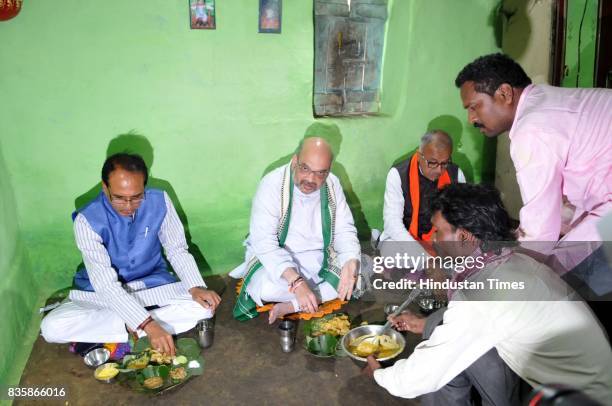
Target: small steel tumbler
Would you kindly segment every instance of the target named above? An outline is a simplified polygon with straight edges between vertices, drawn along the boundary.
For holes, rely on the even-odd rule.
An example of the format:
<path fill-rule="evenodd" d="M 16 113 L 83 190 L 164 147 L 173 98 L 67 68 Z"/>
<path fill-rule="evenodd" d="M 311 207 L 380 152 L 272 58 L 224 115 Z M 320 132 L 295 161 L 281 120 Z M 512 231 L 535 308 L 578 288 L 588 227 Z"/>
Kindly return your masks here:
<path fill-rule="evenodd" d="M 210 319 L 206 319 L 200 320 L 196 326 L 197 337 L 200 347 L 204 349 L 212 346 L 214 337 L 214 321 L 211 317 Z"/>
<path fill-rule="evenodd" d="M 281 348 L 283 352 L 288 353 L 293 351 L 295 347 L 296 331 L 296 326 L 294 321 L 288 320 L 284 320 L 280 322 L 279 327 L 280 340 Z"/>

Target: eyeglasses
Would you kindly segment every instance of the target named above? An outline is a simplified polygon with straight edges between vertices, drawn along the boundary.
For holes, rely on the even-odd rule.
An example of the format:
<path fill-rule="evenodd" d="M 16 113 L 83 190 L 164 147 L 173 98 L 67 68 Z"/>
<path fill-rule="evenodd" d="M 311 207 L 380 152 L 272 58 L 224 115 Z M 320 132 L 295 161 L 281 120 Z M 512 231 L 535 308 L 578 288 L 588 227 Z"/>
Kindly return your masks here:
<path fill-rule="evenodd" d="M 451 161 L 450 157 L 447 161 L 442 162 L 432 161 L 427 160 L 424 155 L 425 154 L 420 153 L 421 157 L 425 160 L 426 163 L 428 168 L 434 169 L 440 166 L 442 170 L 446 169 L 451 162 Z"/>
<path fill-rule="evenodd" d="M 309 168 L 308 165 L 301 163 L 298 161 L 297 165 L 300 172 L 302 174 L 306 176 L 311 174 L 311 173 L 315 175 L 318 178 L 323 179 L 327 177 L 329 175 L 330 171 L 329 169 L 325 170 L 314 171 Z"/>
<path fill-rule="evenodd" d="M 109 189 L 110 202 L 114 205 L 121 207 L 126 207 L 130 205 L 134 207 L 138 207 L 145 199 L 145 194 L 144 192 L 135 196 L 131 198 L 128 198 L 120 196 L 113 196 Z"/>

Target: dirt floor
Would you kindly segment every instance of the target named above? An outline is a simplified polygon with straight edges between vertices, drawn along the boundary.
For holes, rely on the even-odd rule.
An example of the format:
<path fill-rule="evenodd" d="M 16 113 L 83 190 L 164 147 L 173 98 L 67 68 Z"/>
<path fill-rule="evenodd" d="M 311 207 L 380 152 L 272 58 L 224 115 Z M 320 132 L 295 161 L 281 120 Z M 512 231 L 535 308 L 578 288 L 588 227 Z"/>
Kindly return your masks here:
<path fill-rule="evenodd" d="M 348 358 L 325 359 L 315 357 L 302 348 L 303 336 L 299 324 L 296 348 L 292 353 L 284 354 L 280 348 L 277 324 L 269 326 L 265 315 L 250 321 L 241 323 L 232 319 L 231 312 L 234 302 L 234 283 L 226 278 L 219 278 L 208 285 L 223 293 L 223 302 L 216 316 L 214 346 L 203 351 L 205 366 L 204 374 L 193 378 L 183 385 L 157 396 L 136 393 L 116 383 L 108 384 L 96 381 L 93 377 L 93 371 L 84 365 L 82 358 L 69 352 L 68 345 L 47 344 L 40 336 L 36 341 L 21 380 L 20 386 L 63 387 L 67 389 L 67 398 L 60 400 L 28 400 L 14 401 L 15 405 L 28 404 L 96 405 L 101 404 L 125 405 L 146 404 L 185 405 L 232 405 L 236 404 L 273 405 L 381 405 L 418 405 L 417 401 L 395 398 L 374 382 L 360 373 L 361 368 Z M 384 321 L 383 302 L 362 302 L 349 303 L 343 310 L 354 316 L 370 321 Z M 408 333 L 406 350 L 400 358 L 406 357 L 418 342 L 420 337 Z"/>

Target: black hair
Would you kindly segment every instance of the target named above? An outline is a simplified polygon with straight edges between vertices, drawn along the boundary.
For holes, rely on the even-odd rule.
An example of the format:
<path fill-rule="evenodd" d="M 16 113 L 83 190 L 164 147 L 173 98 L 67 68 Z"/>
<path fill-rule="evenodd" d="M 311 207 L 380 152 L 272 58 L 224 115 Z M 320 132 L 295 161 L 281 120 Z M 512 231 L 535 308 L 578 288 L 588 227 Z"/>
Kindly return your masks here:
<path fill-rule="evenodd" d="M 462 183 L 455 183 L 447 186 L 440 191 L 432 203 L 431 213 L 434 214 L 439 211 L 446 221 L 455 229 L 461 228 L 468 231 L 481 241 L 481 247 L 485 252 L 501 245 L 515 245 L 506 243 L 499 244 L 499 242 L 513 242 L 517 239 L 512 220 L 502 202 L 498 190 L 491 186 Z"/>
<path fill-rule="evenodd" d="M 118 167 L 130 172 L 142 173 L 144 176 L 144 184 L 146 185 L 148 178 L 148 170 L 144 161 L 141 155 L 122 152 L 111 155 L 105 161 L 102 168 L 102 180 L 107 187 L 110 173 Z"/>
<path fill-rule="evenodd" d="M 508 56 L 500 53 L 482 56 L 465 66 L 458 75 L 455 81 L 455 85 L 459 88 L 466 82 L 470 81 L 474 82 L 475 90 L 480 93 L 486 93 L 492 97 L 501 84 L 506 83 L 515 88 L 524 88 L 532 82 L 520 65 Z"/>

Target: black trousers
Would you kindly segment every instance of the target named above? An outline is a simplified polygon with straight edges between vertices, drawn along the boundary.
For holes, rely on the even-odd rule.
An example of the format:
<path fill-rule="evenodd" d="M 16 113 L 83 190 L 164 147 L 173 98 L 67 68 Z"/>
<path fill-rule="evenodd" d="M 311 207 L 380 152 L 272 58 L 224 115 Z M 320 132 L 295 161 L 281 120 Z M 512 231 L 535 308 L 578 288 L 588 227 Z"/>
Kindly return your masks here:
<path fill-rule="evenodd" d="M 420 398 L 421 405 L 428 406 L 468 406 L 473 405 L 474 398 L 473 394 L 474 390 L 478 393 L 482 405 L 507 406 L 520 405 L 520 377 L 510 370 L 499 356 L 497 350 L 493 348 L 477 360 L 470 366 L 438 391 L 424 395 Z"/>
<path fill-rule="evenodd" d="M 497 350 L 493 348 L 482 356 L 438 391 L 423 395 L 420 399 L 421 405 L 428 406 L 471 406 L 475 400 L 479 397 L 482 405 L 506 406 L 519 405 L 522 391 L 521 380 L 505 363 L 498 354 Z M 446 308 L 442 308 L 428 317 L 422 338 L 429 338 L 436 326 L 442 322 L 443 315 Z M 474 396 L 474 390 L 480 396 Z"/>

